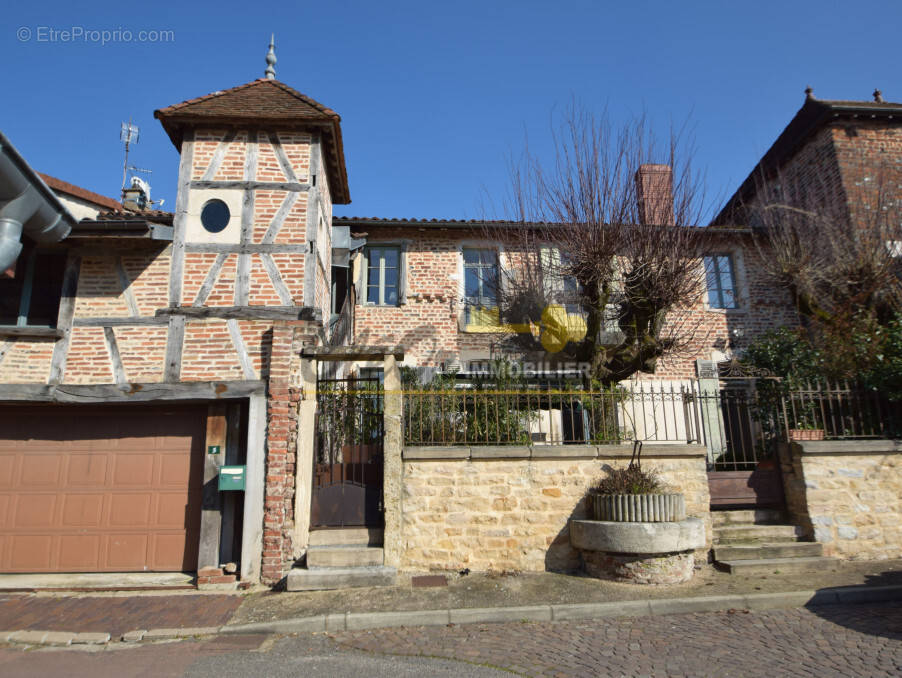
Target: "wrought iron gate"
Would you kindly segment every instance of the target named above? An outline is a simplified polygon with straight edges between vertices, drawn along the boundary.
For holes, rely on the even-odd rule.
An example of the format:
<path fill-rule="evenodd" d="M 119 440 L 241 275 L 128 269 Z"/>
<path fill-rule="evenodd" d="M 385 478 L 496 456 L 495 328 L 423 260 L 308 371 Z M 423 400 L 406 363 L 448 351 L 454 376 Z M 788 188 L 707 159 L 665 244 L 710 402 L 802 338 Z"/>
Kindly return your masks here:
<path fill-rule="evenodd" d="M 382 501 L 383 477 L 383 441 L 384 429 L 383 410 L 384 390 L 378 378 L 318 379 L 311 527 L 343 527 L 356 526 L 379 527 L 383 524 Z"/>
<path fill-rule="evenodd" d="M 729 508 L 780 507 L 785 500 L 777 450 L 780 430 L 779 412 L 775 408 L 775 403 L 762 398 L 753 384 L 741 382 L 732 384 L 713 394 L 699 393 L 703 410 L 710 399 L 709 410 L 717 416 L 709 416 L 705 439 L 709 449 L 709 462 L 708 477 L 712 508 Z"/>

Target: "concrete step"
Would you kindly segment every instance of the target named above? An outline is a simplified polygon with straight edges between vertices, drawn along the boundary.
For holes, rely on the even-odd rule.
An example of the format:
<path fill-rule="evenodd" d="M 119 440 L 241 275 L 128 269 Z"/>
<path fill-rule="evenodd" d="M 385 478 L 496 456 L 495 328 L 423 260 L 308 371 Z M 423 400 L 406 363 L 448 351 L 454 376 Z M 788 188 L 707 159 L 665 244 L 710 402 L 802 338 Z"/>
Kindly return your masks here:
<path fill-rule="evenodd" d="M 781 543 L 742 544 L 730 545 L 719 545 L 714 548 L 714 560 L 721 561 L 760 560 L 784 558 L 809 557 L 818 557 L 823 555 L 823 544 L 814 542 L 785 542 Z"/>
<path fill-rule="evenodd" d="M 309 537 L 309 547 L 326 546 L 347 545 L 370 546 L 383 546 L 383 528 L 356 527 L 352 528 L 324 529 L 311 531 Z"/>
<path fill-rule="evenodd" d="M 319 546 L 307 548 L 307 568 L 345 568 L 383 566 L 383 549 L 379 547 L 374 547 L 354 545 L 334 545 L 330 546 Z"/>
<path fill-rule="evenodd" d="M 310 591 L 368 587 L 391 586 L 395 584 L 396 578 L 396 568 L 381 566 L 375 567 L 329 568 L 310 569 L 294 568 L 288 573 L 286 585 L 288 591 Z"/>
<path fill-rule="evenodd" d="M 835 560 L 825 557 L 801 557 L 797 558 L 777 558 L 763 559 L 718 561 L 718 565 L 732 574 L 748 575 L 784 574 L 790 572 L 801 572 L 831 568 L 836 564 Z"/>
<path fill-rule="evenodd" d="M 711 511 L 712 522 L 715 527 L 726 525 L 751 524 L 778 524 L 785 521 L 784 511 L 777 509 L 755 509 L 751 510 Z"/>
<path fill-rule="evenodd" d="M 804 530 L 798 526 L 790 525 L 727 525 L 714 528 L 714 544 L 769 542 L 794 542 L 804 535 Z"/>

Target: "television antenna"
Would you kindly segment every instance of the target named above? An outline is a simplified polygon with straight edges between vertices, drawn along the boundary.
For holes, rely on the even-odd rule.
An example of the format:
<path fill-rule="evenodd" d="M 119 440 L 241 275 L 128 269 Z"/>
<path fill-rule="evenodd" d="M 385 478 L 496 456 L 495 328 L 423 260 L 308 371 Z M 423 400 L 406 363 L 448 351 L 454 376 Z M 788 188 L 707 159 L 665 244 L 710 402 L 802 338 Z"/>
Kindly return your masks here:
<path fill-rule="evenodd" d="M 127 173 L 129 169 L 137 171 L 147 171 L 128 166 L 128 157 L 131 143 L 137 143 L 139 138 L 139 130 L 138 126 L 132 123 L 131 117 L 127 123 L 121 123 L 120 137 L 120 141 L 124 142 L 125 146 L 125 156 L 123 168 L 122 190 L 126 188 L 127 178 Z"/>

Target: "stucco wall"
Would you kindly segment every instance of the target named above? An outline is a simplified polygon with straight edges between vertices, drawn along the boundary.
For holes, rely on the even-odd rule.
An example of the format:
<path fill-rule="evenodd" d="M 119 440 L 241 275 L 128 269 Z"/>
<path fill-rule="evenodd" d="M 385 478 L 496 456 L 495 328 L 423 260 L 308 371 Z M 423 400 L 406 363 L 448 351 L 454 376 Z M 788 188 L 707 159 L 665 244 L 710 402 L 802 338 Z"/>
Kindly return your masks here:
<path fill-rule="evenodd" d="M 578 568 L 580 556 L 569 544 L 568 520 L 585 517 L 585 489 L 603 476 L 603 467 L 625 467 L 632 451 L 631 446 L 463 447 L 447 448 L 405 448 L 401 489 L 400 568 L 410 570 L 537 571 L 566 571 Z M 709 497 L 705 464 L 705 447 L 692 445 L 646 445 L 642 454 L 643 468 L 656 469 L 664 480 L 685 494 L 688 514 L 704 518 L 710 545 Z M 386 540 L 393 539 L 387 530 Z"/>
<path fill-rule="evenodd" d="M 862 560 L 902 558 L 902 443 L 887 440 L 871 441 L 851 440 L 794 443 L 784 451 L 784 477 L 788 507 L 796 521 L 808 529 L 816 541 L 823 543 L 825 555 L 848 559 Z"/>

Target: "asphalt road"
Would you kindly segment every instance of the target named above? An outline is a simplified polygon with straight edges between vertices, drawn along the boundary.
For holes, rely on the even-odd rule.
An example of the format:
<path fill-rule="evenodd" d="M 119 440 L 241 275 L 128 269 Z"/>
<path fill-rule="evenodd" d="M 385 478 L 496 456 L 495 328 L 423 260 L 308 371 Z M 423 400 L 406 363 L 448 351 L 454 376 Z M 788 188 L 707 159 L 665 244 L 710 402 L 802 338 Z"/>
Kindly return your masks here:
<path fill-rule="evenodd" d="M 25 649 L 10 646 L 0 649 L 0 676 L 152 677 L 189 676 L 198 678 L 308 676 L 332 678 L 455 676 L 476 678 L 516 674 L 531 676 L 726 676 L 774 678 L 784 676 L 849 677 L 902 676 L 902 603 L 886 603 L 758 612 L 728 612 L 546 623 L 512 623 L 403 628 L 280 637 L 257 634 L 126 647 L 120 643 L 101 649 Z"/>

